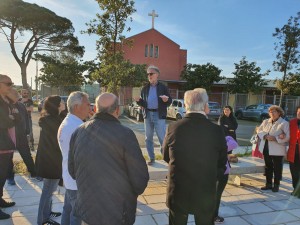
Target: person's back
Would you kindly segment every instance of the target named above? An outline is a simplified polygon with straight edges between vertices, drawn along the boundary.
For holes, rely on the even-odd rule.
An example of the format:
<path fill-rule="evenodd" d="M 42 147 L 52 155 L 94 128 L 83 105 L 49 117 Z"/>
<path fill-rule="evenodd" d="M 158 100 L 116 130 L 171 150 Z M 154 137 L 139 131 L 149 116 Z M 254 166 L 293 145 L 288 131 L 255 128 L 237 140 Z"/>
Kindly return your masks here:
<path fill-rule="evenodd" d="M 99 112 L 95 114 L 95 118 L 87 122 L 77 129 L 72 136 L 70 143 L 69 166 L 70 175 L 75 179 L 78 187 L 77 200 L 75 207 L 75 215 L 82 218 L 85 223 L 101 225 L 104 224 L 116 225 L 123 224 L 133 224 L 135 220 L 135 214 L 138 195 L 142 193 L 146 187 L 149 177 L 145 160 L 139 147 L 138 142 L 132 130 L 124 126 L 112 114 Z"/>
<path fill-rule="evenodd" d="M 217 176 L 219 172 L 225 173 L 227 157 L 227 147 L 225 137 L 222 128 L 208 120 L 205 114 L 209 111 L 207 102 L 208 98 L 204 88 L 203 94 L 196 91 L 187 91 L 185 94 L 185 102 L 188 114 L 181 120 L 169 125 L 163 146 L 164 160 L 169 163 L 167 195 L 167 205 L 170 209 L 169 216 L 169 221 L 170 225 L 182 225 L 187 223 L 187 214 L 195 214 L 195 223 L 198 225 L 213 225 L 213 216 L 216 203 L 216 190 Z M 196 103 L 203 98 L 207 99 L 202 102 Z M 205 104 L 205 111 L 203 108 Z"/>
<path fill-rule="evenodd" d="M 198 211 L 199 199 L 202 199 L 203 204 L 209 205 L 213 208 L 214 202 L 204 200 L 213 197 L 215 194 L 215 189 L 211 188 L 216 184 L 217 176 L 217 169 L 221 167 L 225 168 L 226 162 L 219 158 L 222 152 L 226 153 L 226 142 L 223 133 L 219 126 L 214 124 L 203 116 L 205 115 L 194 113 L 188 115 L 179 122 L 169 125 L 169 131 L 167 138 L 174 138 L 175 141 L 168 146 L 169 147 L 170 167 L 169 174 L 177 173 L 176 178 L 176 182 L 174 178 L 174 191 L 179 190 L 180 192 L 173 197 L 178 198 L 179 205 L 175 204 L 174 207 L 182 207 L 186 209 L 188 213 L 194 214 Z M 168 204 L 172 207 L 171 201 L 169 199 Z"/>

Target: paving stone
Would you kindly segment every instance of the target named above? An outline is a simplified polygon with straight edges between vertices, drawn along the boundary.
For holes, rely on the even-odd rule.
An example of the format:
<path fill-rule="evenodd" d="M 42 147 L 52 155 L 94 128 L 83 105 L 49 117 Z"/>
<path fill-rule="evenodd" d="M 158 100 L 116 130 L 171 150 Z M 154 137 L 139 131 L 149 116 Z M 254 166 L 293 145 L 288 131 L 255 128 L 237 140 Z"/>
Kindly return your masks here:
<path fill-rule="evenodd" d="M 258 214 L 246 215 L 241 217 L 251 224 L 258 225 L 267 225 L 284 223 L 299 221 L 299 218 L 296 217 L 284 211 L 277 211 L 275 212 L 271 212 Z"/>
<path fill-rule="evenodd" d="M 300 198 L 298 198 L 294 196 L 292 196 L 290 195 L 289 201 L 291 201 L 300 206 Z"/>
<path fill-rule="evenodd" d="M 240 217 L 229 217 L 225 218 L 223 225 L 249 225 L 249 223 L 245 221 L 245 220 Z"/>
<path fill-rule="evenodd" d="M 139 197 L 138 195 L 137 204 L 139 205 L 143 204 L 147 204 L 146 200 L 145 200 L 144 196 L 140 195 Z"/>
<path fill-rule="evenodd" d="M 158 225 L 168 225 L 169 223 L 168 215 L 165 213 L 161 213 L 163 214 L 156 214 L 152 215 L 154 219 L 157 224 Z"/>
<path fill-rule="evenodd" d="M 299 205 L 296 204 L 290 201 L 286 200 L 282 200 L 280 201 L 276 201 L 264 202 L 264 204 L 271 208 L 275 210 L 283 210 L 294 209 L 299 208 Z"/>
<path fill-rule="evenodd" d="M 299 218 L 300 218 L 300 208 L 297 209 L 287 210 L 288 213 L 290 213 L 295 216 Z M 300 225 L 300 222 L 299 223 Z"/>
<path fill-rule="evenodd" d="M 145 215 L 143 216 L 137 216 L 134 225 L 157 225 L 151 215 Z"/>
<path fill-rule="evenodd" d="M 154 203 L 165 203 L 166 201 L 166 196 L 165 194 L 161 195 L 156 195 L 158 194 L 154 195 L 144 196 L 144 199 L 145 197 L 147 203 L 149 204 Z"/>
<path fill-rule="evenodd" d="M 166 194 L 166 187 L 148 187 L 144 192 L 142 195 L 144 196 L 146 195 L 161 194 Z"/>
<path fill-rule="evenodd" d="M 168 209 L 165 203 L 158 203 L 156 204 L 140 205 L 137 206 L 137 215 L 148 215 L 152 214 L 168 212 Z"/>
<path fill-rule="evenodd" d="M 246 214 L 246 213 L 239 208 L 233 205 L 231 206 L 221 206 L 219 209 L 219 215 L 223 217 L 238 216 Z"/>
<path fill-rule="evenodd" d="M 252 203 L 236 205 L 239 208 L 245 212 L 245 213 L 250 214 L 258 213 L 269 212 L 273 211 L 273 209 L 259 202 L 255 202 L 257 203 Z"/>

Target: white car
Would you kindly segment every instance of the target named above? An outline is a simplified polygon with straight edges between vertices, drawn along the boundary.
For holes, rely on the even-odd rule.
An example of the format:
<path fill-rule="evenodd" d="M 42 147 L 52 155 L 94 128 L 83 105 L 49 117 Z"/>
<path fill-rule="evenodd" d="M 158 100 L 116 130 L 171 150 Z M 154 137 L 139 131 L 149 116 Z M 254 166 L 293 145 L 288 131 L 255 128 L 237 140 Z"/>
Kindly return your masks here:
<path fill-rule="evenodd" d="M 171 104 L 167 109 L 167 116 L 168 118 L 172 118 L 177 120 L 181 119 L 185 116 L 186 112 L 186 110 L 184 106 L 184 100 L 182 99 L 173 99 Z M 218 119 L 220 115 L 222 110 L 219 103 L 217 102 L 213 102 L 209 101 L 208 103 L 210 111 L 211 112 L 207 115 L 209 119 Z"/>
<path fill-rule="evenodd" d="M 184 105 L 184 100 L 182 99 L 173 99 L 171 104 L 167 109 L 167 116 L 168 118 L 172 118 L 177 120 L 182 119 L 185 115 L 186 111 Z"/>

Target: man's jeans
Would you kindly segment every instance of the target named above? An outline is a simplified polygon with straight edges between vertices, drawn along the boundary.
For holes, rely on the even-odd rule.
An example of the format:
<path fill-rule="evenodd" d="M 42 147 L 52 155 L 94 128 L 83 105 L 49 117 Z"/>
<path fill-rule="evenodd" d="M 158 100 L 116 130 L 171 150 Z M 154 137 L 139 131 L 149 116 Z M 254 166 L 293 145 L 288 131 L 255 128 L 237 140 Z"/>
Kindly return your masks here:
<path fill-rule="evenodd" d="M 38 225 L 42 225 L 44 223 L 49 219 L 52 208 L 52 196 L 53 194 L 56 190 L 58 186 L 59 180 L 60 179 L 45 179 L 44 177 L 43 181 L 44 183 L 43 184 L 42 193 L 40 199 L 38 213 L 37 223 Z"/>
<path fill-rule="evenodd" d="M 145 133 L 145 138 L 146 146 L 150 160 L 155 160 L 154 147 L 153 138 L 154 132 L 154 128 L 155 130 L 161 146 L 162 146 L 165 135 L 166 129 L 166 124 L 165 119 L 159 119 L 158 112 L 152 112 L 148 111 L 147 113 L 147 117 L 144 119 Z"/>
<path fill-rule="evenodd" d="M 66 189 L 64 203 L 62 217 L 61 221 L 61 225 L 81 225 L 81 219 L 75 216 L 74 215 L 74 208 L 77 196 L 77 190 L 72 190 Z"/>

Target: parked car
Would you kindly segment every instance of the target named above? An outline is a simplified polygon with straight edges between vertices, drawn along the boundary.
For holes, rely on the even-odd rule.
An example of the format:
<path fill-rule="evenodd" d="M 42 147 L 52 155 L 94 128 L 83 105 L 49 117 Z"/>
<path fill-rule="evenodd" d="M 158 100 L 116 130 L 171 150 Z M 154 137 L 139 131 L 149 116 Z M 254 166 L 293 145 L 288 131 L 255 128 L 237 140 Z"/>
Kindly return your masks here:
<path fill-rule="evenodd" d="M 218 120 L 218 119 L 220 116 L 222 112 L 222 109 L 219 103 L 218 102 L 214 102 L 210 101 L 208 103 L 210 111 L 208 115 L 207 115 L 209 119 L 211 119 Z"/>
<path fill-rule="evenodd" d="M 173 99 L 171 104 L 167 109 L 167 116 L 168 118 L 172 118 L 177 120 L 182 119 L 185 115 L 186 111 L 184 105 L 184 100 L 182 99 Z"/>
<path fill-rule="evenodd" d="M 44 102 L 46 98 L 43 98 L 43 99 L 39 101 L 38 106 L 38 111 L 41 112 L 44 104 Z M 68 96 L 60 96 L 62 100 L 64 100 L 66 108 L 67 110 L 67 102 Z"/>
<path fill-rule="evenodd" d="M 256 105 L 251 105 L 244 107 L 246 108 L 241 108 L 235 111 L 235 116 L 239 119 L 247 118 L 251 119 L 255 119 L 259 121 L 263 121 L 265 119 L 269 118 L 269 115 L 268 110 L 271 105 L 272 104 L 254 104 Z"/>
<path fill-rule="evenodd" d="M 143 118 L 142 107 L 138 105 L 136 101 L 132 102 L 132 103 L 128 105 L 128 113 L 129 117 L 132 117 L 136 119 L 136 121 L 143 121 Z"/>

